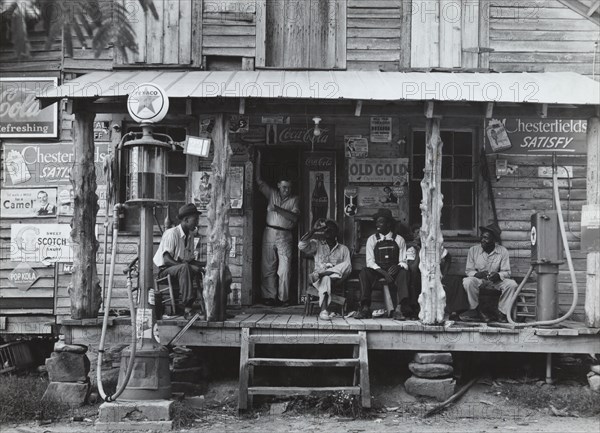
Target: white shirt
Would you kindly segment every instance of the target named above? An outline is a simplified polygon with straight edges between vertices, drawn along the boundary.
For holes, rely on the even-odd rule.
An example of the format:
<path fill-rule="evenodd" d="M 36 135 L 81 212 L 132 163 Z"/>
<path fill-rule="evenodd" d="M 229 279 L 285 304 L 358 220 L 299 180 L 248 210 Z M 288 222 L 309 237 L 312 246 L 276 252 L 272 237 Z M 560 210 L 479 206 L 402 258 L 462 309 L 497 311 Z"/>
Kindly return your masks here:
<path fill-rule="evenodd" d="M 377 233 L 370 236 L 367 241 L 366 248 L 366 263 L 367 267 L 374 269 L 378 269 L 381 267 L 376 264 L 374 257 L 374 249 L 377 242 L 385 239 L 389 240 L 395 240 L 399 248 L 399 264 L 403 269 L 408 269 L 408 266 L 406 262 L 406 245 L 404 240 L 401 235 L 396 235 L 394 239 L 392 231 L 385 235 L 381 235 L 380 239 L 377 239 Z"/>
<path fill-rule="evenodd" d="M 168 252 L 174 260 L 179 261 L 191 260 L 194 256 L 193 252 L 194 246 L 194 238 L 193 233 L 189 233 L 186 240 L 186 236 L 180 224 L 175 227 L 166 230 L 163 235 L 157 251 L 153 258 L 153 262 L 158 267 L 165 265 L 163 256 L 165 252 Z"/>

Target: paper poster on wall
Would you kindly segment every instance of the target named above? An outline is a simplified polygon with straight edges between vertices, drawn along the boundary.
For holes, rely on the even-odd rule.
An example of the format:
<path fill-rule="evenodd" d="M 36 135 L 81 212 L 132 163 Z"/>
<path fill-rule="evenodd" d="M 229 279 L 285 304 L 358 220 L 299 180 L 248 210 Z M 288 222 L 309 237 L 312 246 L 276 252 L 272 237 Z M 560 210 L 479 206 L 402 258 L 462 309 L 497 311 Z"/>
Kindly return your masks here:
<path fill-rule="evenodd" d="M 11 224 L 11 243 L 10 260 L 17 262 L 40 262 L 44 263 L 73 262 L 73 253 L 71 245 L 71 228 L 69 224 Z"/>
<path fill-rule="evenodd" d="M 370 118 L 370 141 L 374 143 L 386 143 L 392 140 L 392 117 L 381 117 L 375 116 Z"/>
<path fill-rule="evenodd" d="M 1 203 L 1 214 L 3 218 L 21 218 L 55 217 L 57 213 L 57 188 L 13 189 L 7 189 L 5 188 L 0 191 Z"/>
<path fill-rule="evenodd" d="M 348 158 L 354 157 L 357 158 L 366 158 L 368 155 L 368 140 L 360 135 L 344 135 L 345 151 L 345 156 Z"/>
<path fill-rule="evenodd" d="M 211 200 L 212 190 L 212 170 L 204 170 L 192 172 L 192 201 L 200 211 L 205 212 Z M 244 180 L 244 166 L 231 166 L 228 173 L 229 179 L 229 189 L 231 209 L 241 209 L 243 206 Z"/>
<path fill-rule="evenodd" d="M 406 195 L 406 191 L 405 187 L 395 186 L 358 186 L 358 205 L 360 209 L 365 207 L 373 209 L 382 208 L 396 208 L 401 200 Z"/>
<path fill-rule="evenodd" d="M 61 216 L 73 216 L 74 212 L 74 192 L 72 186 L 58 186 L 58 214 Z M 98 205 L 99 207 L 97 216 L 106 216 L 106 209 L 107 205 L 106 200 L 106 185 L 97 185 L 96 192 L 98 199 Z"/>

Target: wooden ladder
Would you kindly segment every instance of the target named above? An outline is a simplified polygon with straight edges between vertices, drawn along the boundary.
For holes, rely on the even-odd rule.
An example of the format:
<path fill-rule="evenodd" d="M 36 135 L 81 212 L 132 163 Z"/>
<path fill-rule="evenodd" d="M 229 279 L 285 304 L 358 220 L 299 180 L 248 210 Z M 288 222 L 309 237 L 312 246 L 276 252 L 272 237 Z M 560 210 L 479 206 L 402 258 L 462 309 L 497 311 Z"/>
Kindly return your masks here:
<path fill-rule="evenodd" d="M 239 373 L 239 401 L 238 408 L 241 412 L 252 407 L 252 400 L 254 395 L 272 395 L 285 396 L 308 395 L 319 393 L 345 392 L 351 395 L 360 395 L 362 408 L 371 408 L 371 402 L 366 332 L 358 331 L 354 334 L 345 333 L 341 334 L 306 335 L 274 334 L 252 335 L 250 328 L 243 328 L 241 334 L 240 368 Z M 354 367 L 354 386 L 325 387 L 252 386 L 253 372 L 255 366 L 298 367 Z M 332 358 L 324 359 L 292 358 L 258 358 L 254 356 L 255 348 L 259 344 L 267 345 L 278 344 L 309 344 L 354 345 L 353 358 Z"/>

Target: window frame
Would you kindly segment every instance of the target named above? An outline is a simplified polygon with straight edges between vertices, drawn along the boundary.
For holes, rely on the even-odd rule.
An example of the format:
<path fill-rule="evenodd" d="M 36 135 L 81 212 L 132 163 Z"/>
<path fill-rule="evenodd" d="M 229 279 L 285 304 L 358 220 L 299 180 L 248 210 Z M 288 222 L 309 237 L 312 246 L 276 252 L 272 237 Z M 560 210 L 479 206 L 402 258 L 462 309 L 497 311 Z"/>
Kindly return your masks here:
<path fill-rule="evenodd" d="M 473 225 L 471 229 L 442 229 L 442 232 L 445 237 L 455 237 L 460 238 L 477 236 L 478 232 L 479 208 L 479 175 L 477 170 L 479 166 L 478 141 L 479 134 L 477 127 L 460 127 L 456 128 L 440 128 L 440 134 L 447 132 L 456 133 L 470 133 L 472 138 L 472 155 L 471 180 L 461 179 L 442 179 L 442 182 L 461 183 L 473 183 Z M 423 127 L 410 128 L 410 174 L 409 181 L 410 187 L 416 184 L 420 188 L 420 182 L 423 178 L 414 178 L 414 167 L 415 145 L 414 134 L 417 132 L 422 132 L 426 134 L 426 129 Z M 413 214 L 409 208 L 409 216 Z M 443 207 L 448 206 L 444 202 Z M 455 156 L 453 152 L 452 156 Z"/>

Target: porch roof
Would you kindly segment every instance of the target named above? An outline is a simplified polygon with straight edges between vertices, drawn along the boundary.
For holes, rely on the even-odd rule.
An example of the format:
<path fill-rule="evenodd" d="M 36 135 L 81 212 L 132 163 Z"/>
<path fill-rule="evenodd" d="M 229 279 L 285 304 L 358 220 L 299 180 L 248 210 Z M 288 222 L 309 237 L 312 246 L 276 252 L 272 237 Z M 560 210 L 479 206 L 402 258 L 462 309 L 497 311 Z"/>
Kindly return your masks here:
<path fill-rule="evenodd" d="M 273 70 L 243 71 L 205 71 L 121 70 L 89 73 L 55 88 L 49 88 L 36 96 L 46 104 L 63 98 L 82 99 L 91 99 L 111 97 L 125 97 L 140 84 L 150 82 L 163 87 L 170 98 L 284 98 L 301 99 L 385 101 L 447 101 L 592 105 L 600 105 L 600 83 L 588 77 L 572 72 L 514 73 L 418 72 L 338 71 L 295 71 Z"/>

